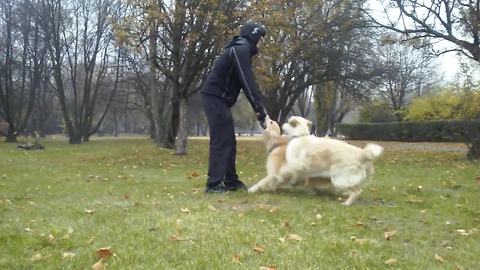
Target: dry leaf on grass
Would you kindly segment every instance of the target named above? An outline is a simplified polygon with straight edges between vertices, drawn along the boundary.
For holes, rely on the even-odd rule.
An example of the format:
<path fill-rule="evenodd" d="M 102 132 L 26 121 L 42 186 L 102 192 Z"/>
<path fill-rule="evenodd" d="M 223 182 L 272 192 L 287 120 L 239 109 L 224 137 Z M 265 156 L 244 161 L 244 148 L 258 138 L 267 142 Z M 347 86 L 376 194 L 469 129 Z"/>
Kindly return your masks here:
<path fill-rule="evenodd" d="M 86 209 L 85 207 L 85 213 L 87 214 L 91 214 L 95 213 L 95 209 Z"/>
<path fill-rule="evenodd" d="M 50 233 L 47 237 L 47 241 L 51 244 L 55 244 L 56 241 L 55 240 L 54 236 L 51 234 Z"/>
<path fill-rule="evenodd" d="M 41 260 L 43 258 L 41 253 L 37 253 L 33 255 L 30 260 L 33 262 Z"/>
<path fill-rule="evenodd" d="M 292 229 L 292 227 L 289 222 L 290 221 L 284 221 L 283 224 L 283 226 L 289 229 Z"/>
<path fill-rule="evenodd" d="M 413 197 L 411 198 L 407 198 L 409 199 L 405 200 L 405 202 L 417 204 L 418 203 L 422 203 L 423 201 L 424 200 L 413 198 Z"/>
<path fill-rule="evenodd" d="M 355 227 L 356 226 L 360 228 L 364 227 L 365 226 L 363 222 L 362 221 L 358 221 L 355 223 Z"/>
<path fill-rule="evenodd" d="M 272 207 L 269 211 L 269 213 L 275 213 L 280 209 L 277 207 Z"/>
<path fill-rule="evenodd" d="M 111 247 L 105 247 L 97 249 L 96 254 L 98 258 L 103 259 L 111 257 L 113 254 L 112 250 L 111 252 Z"/>
<path fill-rule="evenodd" d="M 64 259 L 67 258 L 72 258 L 77 254 L 69 252 L 66 252 L 62 254 L 62 256 Z"/>
<path fill-rule="evenodd" d="M 208 209 L 214 212 L 218 210 L 214 207 L 215 206 L 210 205 L 208 205 Z"/>
<path fill-rule="evenodd" d="M 302 241 L 303 239 L 302 237 L 296 234 L 289 234 L 288 237 L 289 240 Z"/>
<path fill-rule="evenodd" d="M 442 263 L 446 262 L 445 261 L 444 258 L 443 258 L 439 255 L 435 253 L 434 256 L 435 261 Z"/>
<path fill-rule="evenodd" d="M 264 247 L 261 246 L 257 244 L 257 245 L 254 246 L 253 249 L 255 252 L 260 253 L 264 253 L 265 251 Z"/>
<path fill-rule="evenodd" d="M 240 262 L 240 260 L 241 256 L 238 254 L 234 254 L 232 258 L 232 261 L 235 262 Z"/>
<path fill-rule="evenodd" d="M 100 259 L 98 262 L 93 265 L 92 265 L 91 269 L 94 270 L 104 270 L 106 268 L 106 264 L 103 263 L 103 259 Z"/>
<path fill-rule="evenodd" d="M 190 210 L 187 208 L 181 208 L 181 212 L 188 214 L 190 214 Z"/>
<path fill-rule="evenodd" d="M 393 236 L 397 234 L 397 231 L 395 230 L 391 230 L 393 231 L 388 231 L 384 232 L 384 239 L 387 240 L 391 240 Z"/>
<path fill-rule="evenodd" d="M 393 258 L 386 260 L 384 263 L 384 264 L 389 265 L 394 265 L 398 263 L 398 260 L 394 258 Z"/>
<path fill-rule="evenodd" d="M 95 236 L 91 237 L 87 242 L 87 244 L 92 244 L 95 240 Z"/>
<path fill-rule="evenodd" d="M 170 238 L 170 240 L 175 241 L 182 241 L 185 240 L 181 237 L 177 235 L 172 235 Z"/>
<path fill-rule="evenodd" d="M 276 270 L 278 269 L 274 266 L 262 266 L 261 265 L 260 270 Z"/>

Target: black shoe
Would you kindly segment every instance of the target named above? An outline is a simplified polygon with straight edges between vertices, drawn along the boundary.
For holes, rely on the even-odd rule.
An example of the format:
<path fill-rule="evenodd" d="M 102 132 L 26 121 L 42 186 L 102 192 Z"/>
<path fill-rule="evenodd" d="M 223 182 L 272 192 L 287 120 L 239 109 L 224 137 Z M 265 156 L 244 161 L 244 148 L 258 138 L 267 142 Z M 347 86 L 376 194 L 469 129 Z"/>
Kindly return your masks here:
<path fill-rule="evenodd" d="M 247 190 L 247 186 L 241 181 L 239 180 L 235 180 L 233 181 L 225 181 L 225 190 L 229 191 L 246 190 Z"/>
<path fill-rule="evenodd" d="M 219 184 L 211 186 L 207 186 L 205 190 L 205 193 L 224 193 L 226 192 L 225 185 L 224 187 L 223 183 L 219 183 Z"/>

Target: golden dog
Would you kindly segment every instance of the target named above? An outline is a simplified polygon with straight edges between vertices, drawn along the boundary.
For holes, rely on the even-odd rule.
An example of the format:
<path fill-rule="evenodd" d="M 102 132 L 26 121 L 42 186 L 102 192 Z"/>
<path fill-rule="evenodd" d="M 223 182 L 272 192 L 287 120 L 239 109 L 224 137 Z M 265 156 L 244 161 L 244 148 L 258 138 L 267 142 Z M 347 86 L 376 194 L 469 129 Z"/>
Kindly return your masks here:
<path fill-rule="evenodd" d="M 328 188 L 344 192 L 350 196 L 343 204 L 350 205 L 358 198 L 362 191 L 361 185 L 373 174 L 373 161 L 382 154 L 384 148 L 375 144 L 368 144 L 363 149 L 338 140 L 310 135 L 311 122 L 301 117 L 295 116 L 282 126 L 283 131 L 289 136 L 280 136 L 280 129 L 275 121 L 267 119 L 267 128 L 264 134 L 269 154 L 267 158 L 267 176 L 249 189 L 251 193 L 259 191 L 273 191 L 282 186 L 293 185 L 305 183 L 317 190 L 322 190 Z"/>

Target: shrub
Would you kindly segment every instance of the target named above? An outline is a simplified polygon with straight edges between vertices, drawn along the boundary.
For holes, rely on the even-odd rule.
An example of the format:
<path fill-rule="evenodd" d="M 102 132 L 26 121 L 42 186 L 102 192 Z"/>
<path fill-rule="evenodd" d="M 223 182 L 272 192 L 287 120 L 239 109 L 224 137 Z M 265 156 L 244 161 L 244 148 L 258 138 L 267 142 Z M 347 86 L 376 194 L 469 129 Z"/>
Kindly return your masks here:
<path fill-rule="evenodd" d="M 469 142 L 472 138 L 476 138 L 480 137 L 480 120 L 475 120 L 471 121 L 438 121 L 410 122 L 371 123 L 347 124 L 338 124 L 337 129 L 338 133 L 344 135 L 347 139 L 392 141 L 402 141 L 417 142 L 421 141 L 440 142 Z"/>
<path fill-rule="evenodd" d="M 365 104 L 362 108 L 360 112 L 360 122 L 370 122 L 374 123 L 381 122 L 390 122 L 395 121 L 396 118 L 395 115 L 390 108 L 388 104 L 383 102 L 375 101 L 374 102 Z"/>
<path fill-rule="evenodd" d="M 474 119 L 480 117 L 480 92 L 476 91 L 463 90 L 463 91 L 447 89 L 435 95 L 427 97 L 416 98 L 408 108 L 408 111 L 404 120 L 411 121 L 438 120 L 453 120 Z"/>

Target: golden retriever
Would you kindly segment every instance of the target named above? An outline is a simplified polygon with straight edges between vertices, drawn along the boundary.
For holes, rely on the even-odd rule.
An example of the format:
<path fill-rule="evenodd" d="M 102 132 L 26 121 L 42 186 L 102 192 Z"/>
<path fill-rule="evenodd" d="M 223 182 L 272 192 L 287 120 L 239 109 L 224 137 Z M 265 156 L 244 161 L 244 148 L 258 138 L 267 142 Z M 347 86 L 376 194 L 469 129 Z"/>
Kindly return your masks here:
<path fill-rule="evenodd" d="M 287 136 L 280 135 L 278 124 L 274 121 L 267 119 L 267 128 L 264 134 L 270 152 L 267 158 L 267 176 L 249 189 L 248 191 L 252 193 L 259 191 L 273 191 L 282 186 L 295 185 L 302 182 L 316 189 L 332 188 L 337 191 L 345 192 L 349 197 L 343 204 L 350 205 L 358 198 L 362 191 L 361 186 L 373 173 L 373 161 L 382 154 L 383 148 L 376 144 L 368 144 L 363 149 L 338 140 L 310 135 L 311 122 L 301 117 L 293 116 L 281 127 Z"/>

